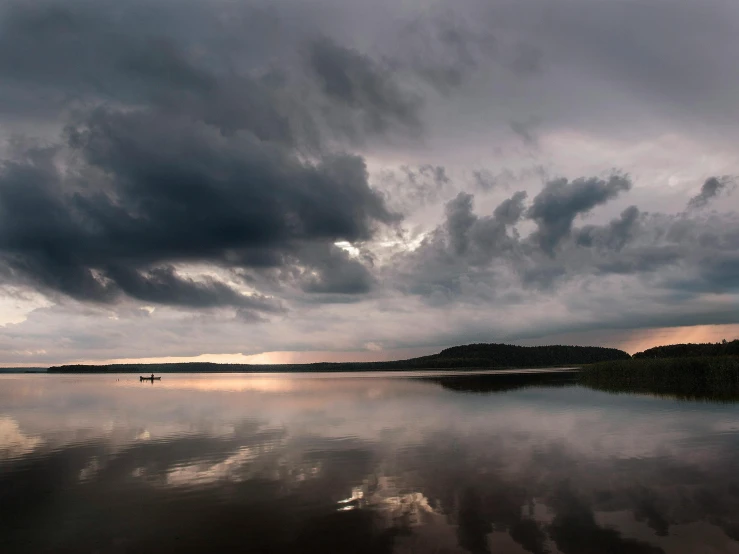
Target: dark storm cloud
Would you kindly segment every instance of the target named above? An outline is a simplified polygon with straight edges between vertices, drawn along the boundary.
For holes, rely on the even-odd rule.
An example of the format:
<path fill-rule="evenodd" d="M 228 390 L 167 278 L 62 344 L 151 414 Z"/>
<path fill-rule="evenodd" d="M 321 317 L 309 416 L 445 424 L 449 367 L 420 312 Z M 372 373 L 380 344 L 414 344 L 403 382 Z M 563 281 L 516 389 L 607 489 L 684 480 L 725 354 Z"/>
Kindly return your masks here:
<path fill-rule="evenodd" d="M 698 209 L 706 206 L 712 199 L 716 197 L 732 183 L 732 178 L 724 176 L 725 177 L 711 177 L 706 180 L 702 186 L 699 194 L 689 200 L 688 205 L 687 204 L 688 209 Z"/>
<path fill-rule="evenodd" d="M 249 287 L 276 275 L 306 293 L 354 295 L 368 292 L 375 284 L 365 258 L 354 259 L 332 245 L 335 241 L 362 242 L 372 238 L 378 225 L 392 225 L 401 219 L 368 183 L 368 173 L 362 157 L 325 148 L 327 137 L 356 138 L 397 128 L 420 130 L 420 98 L 408 92 L 384 64 L 321 35 L 306 17 L 302 30 L 284 41 L 270 39 L 265 29 L 285 32 L 292 23 L 259 3 L 238 8 L 217 1 L 211 10 L 197 2 L 184 2 L 176 14 L 166 6 L 154 7 L 134 1 L 118 5 L 81 1 L 64 4 L 46 1 L 31 4 L 13 1 L 0 10 L 0 98 L 22 98 L 22 105 L 0 102 L 9 111 L 66 116 L 68 124 L 62 140 L 50 147 L 20 145 L 8 154 L 0 169 L 0 274 L 6 282 L 30 285 L 50 294 L 60 293 L 81 300 L 112 303 L 125 295 L 143 302 L 197 307 L 234 306 L 243 310 L 280 311 L 281 303 L 253 292 L 248 296 L 211 276 L 185 277 L 176 266 L 201 262 L 237 273 Z M 221 37 L 231 23 L 224 16 L 243 24 L 239 33 Z M 308 59 L 297 54 L 301 46 L 308 46 Z M 264 44 L 253 43 L 252 37 L 264 37 Z"/>
<path fill-rule="evenodd" d="M 626 177 L 615 175 L 606 180 L 595 178 L 581 178 L 570 182 L 566 179 L 551 180 L 534 199 L 531 207 L 528 212 L 528 217 L 535 221 L 538 227 L 535 238 L 543 250 L 551 254 L 561 241 L 569 236 L 576 216 L 584 214 L 631 188 L 631 181 Z"/>
<path fill-rule="evenodd" d="M 304 256 L 306 245 L 370 239 L 376 223 L 392 224 L 398 217 L 387 210 L 380 195 L 369 187 L 363 159 L 351 155 L 336 155 L 311 163 L 301 161 L 285 148 L 258 140 L 251 135 L 223 136 L 204 125 L 153 111 L 113 111 L 100 109 L 68 133 L 72 152 L 85 163 L 84 170 L 98 172 L 99 180 L 87 182 L 82 174 L 57 169 L 53 150 L 30 153 L 24 158 L 5 162 L 0 173 L 0 250 L 7 274 L 19 281 L 26 279 L 42 287 L 83 300 L 110 301 L 122 293 L 144 301 L 201 307 L 223 305 L 249 306 L 265 309 L 266 305 L 254 306 L 254 300 L 216 282 L 198 283 L 178 277 L 169 264 L 177 262 L 209 262 L 226 268 L 249 265 L 253 248 L 258 266 L 285 263 L 285 255 L 297 256 L 294 263 L 311 265 L 327 276 L 305 286 L 308 291 L 365 292 L 371 281 L 357 263 L 330 256 Z"/>
<path fill-rule="evenodd" d="M 214 246 L 223 248 L 275 243 L 290 239 L 361 240 L 371 238 L 373 221 L 390 223 L 398 218 L 387 210 L 380 196 L 368 186 L 365 163 L 360 157 L 349 155 L 328 156 L 316 163 L 301 162 L 291 151 L 245 134 L 226 138 L 209 128 L 182 118 L 163 116 L 158 113 L 96 111 L 88 122 L 70 132 L 72 143 L 91 165 L 113 176 L 118 203 L 132 212 L 139 212 L 138 222 L 152 226 L 149 242 L 164 241 L 163 251 L 173 252 L 171 241 L 187 244 L 186 248 L 207 251 Z M 214 244 L 208 244 L 210 232 L 215 235 Z"/>

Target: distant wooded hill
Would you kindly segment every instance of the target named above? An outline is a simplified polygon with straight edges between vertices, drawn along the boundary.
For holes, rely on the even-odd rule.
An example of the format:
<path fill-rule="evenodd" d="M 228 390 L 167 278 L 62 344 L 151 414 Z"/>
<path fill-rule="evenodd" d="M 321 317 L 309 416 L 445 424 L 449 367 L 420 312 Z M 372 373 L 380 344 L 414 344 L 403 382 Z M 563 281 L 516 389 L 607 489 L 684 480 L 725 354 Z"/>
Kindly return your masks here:
<path fill-rule="evenodd" d="M 324 372 L 435 369 L 502 369 L 577 366 L 605 361 L 629 359 L 629 354 L 617 349 L 597 347 L 567 346 L 539 346 L 529 347 L 501 344 L 473 344 L 445 349 L 438 354 L 404 360 L 385 362 L 328 363 L 264 365 L 199 363 L 147 364 L 80 365 L 57 366 L 49 368 L 48 372 L 82 372 L 86 373 L 113 372 L 171 373 L 176 372 Z"/>
<path fill-rule="evenodd" d="M 449 362 L 466 367 L 484 362 L 492 362 L 491 368 L 497 365 L 511 367 L 545 367 L 569 365 L 579 365 L 630 358 L 629 354 L 618 349 L 598 347 L 566 346 L 558 345 L 528 347 L 502 344 L 473 344 L 448 348 L 431 357 L 441 362 Z"/>
<path fill-rule="evenodd" d="M 739 340 L 734 340 L 730 342 L 724 341 L 719 343 L 685 344 L 679 344 L 656 347 L 634 354 L 633 358 L 677 358 L 700 357 L 731 356 L 739 356 Z"/>

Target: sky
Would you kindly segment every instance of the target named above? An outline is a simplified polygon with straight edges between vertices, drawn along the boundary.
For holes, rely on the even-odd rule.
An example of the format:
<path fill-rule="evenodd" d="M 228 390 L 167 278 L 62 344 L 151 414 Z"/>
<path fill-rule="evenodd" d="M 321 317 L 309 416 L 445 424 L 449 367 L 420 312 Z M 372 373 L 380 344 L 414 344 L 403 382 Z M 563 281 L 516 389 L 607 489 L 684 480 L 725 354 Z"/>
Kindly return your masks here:
<path fill-rule="evenodd" d="M 314 0 L 9 0 L 0 5 L 0 365 L 27 366 L 80 362 L 201 360 L 262 363 L 392 359 L 430 353 L 446 346 L 473 342 L 552 343 L 615 346 L 631 352 L 669 342 L 730 340 L 739 337 L 739 76 L 739 4 L 732 0 L 446 0 Z"/>

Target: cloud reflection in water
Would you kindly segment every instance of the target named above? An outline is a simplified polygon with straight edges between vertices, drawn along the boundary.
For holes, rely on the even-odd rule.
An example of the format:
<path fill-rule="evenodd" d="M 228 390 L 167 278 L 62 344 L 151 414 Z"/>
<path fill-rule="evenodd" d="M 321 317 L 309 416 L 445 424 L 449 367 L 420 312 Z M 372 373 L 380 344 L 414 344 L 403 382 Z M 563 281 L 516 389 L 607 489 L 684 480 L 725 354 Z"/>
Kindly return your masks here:
<path fill-rule="evenodd" d="M 716 552 L 739 553 L 739 415 L 733 406 L 682 402 L 639 396 L 615 396 L 576 387 L 543 387 L 479 394 L 445 388 L 437 382 L 392 377 L 282 376 L 168 376 L 158 385 L 134 383 L 132 376 L 0 376 L 0 523 L 2 552 L 155 551 L 354 552 L 652 553 L 696 551 L 704 546 Z"/>

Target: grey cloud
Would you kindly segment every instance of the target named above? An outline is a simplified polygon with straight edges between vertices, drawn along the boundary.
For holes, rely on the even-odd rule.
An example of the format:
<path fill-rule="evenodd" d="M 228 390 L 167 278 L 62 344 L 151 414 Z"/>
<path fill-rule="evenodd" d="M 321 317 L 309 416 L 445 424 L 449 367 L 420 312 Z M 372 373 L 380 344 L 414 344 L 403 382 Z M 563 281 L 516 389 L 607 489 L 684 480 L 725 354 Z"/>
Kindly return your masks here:
<path fill-rule="evenodd" d="M 504 18 L 512 19 L 508 13 L 496 13 L 487 6 L 481 9 L 472 2 L 466 2 L 457 10 L 448 6 L 427 8 L 408 17 L 409 21 L 401 26 L 397 33 L 399 37 L 391 43 L 393 50 L 388 56 L 396 67 L 413 73 L 423 82 L 445 97 L 459 90 L 486 80 L 492 76 L 517 79 L 526 79 L 542 70 L 543 49 L 533 41 L 514 36 L 499 23 Z"/>
<path fill-rule="evenodd" d="M 722 177 L 711 177 L 706 180 L 702 186 L 699 194 L 689 200 L 688 205 L 687 204 L 688 209 L 698 209 L 704 207 L 714 198 L 727 188 L 727 186 L 733 182 L 733 178 L 726 176 Z"/>
<path fill-rule="evenodd" d="M 160 38 L 149 40 L 133 51 L 125 55 L 119 63 L 122 70 L 132 77 L 138 77 L 144 81 L 164 80 L 168 85 L 181 89 L 200 90 L 207 90 L 215 84 L 211 76 L 191 64 L 171 39 Z"/>
<path fill-rule="evenodd" d="M 626 223 L 625 212 L 620 219 L 587 234 L 595 239 L 593 246 L 584 248 L 576 241 L 583 236 L 580 229 L 575 234 L 576 238 L 560 253 L 559 262 L 570 278 L 584 274 L 634 276 L 641 277 L 655 293 L 668 294 L 676 301 L 682 302 L 700 297 L 702 293 L 721 293 L 732 294 L 737 291 L 737 261 L 736 252 L 739 247 L 739 233 L 734 214 L 701 218 L 691 218 L 685 215 L 639 214 L 625 243 L 620 239 L 625 235 L 613 234 L 613 224 Z"/>
<path fill-rule="evenodd" d="M 510 198 L 501 203 L 494 211 L 494 218 L 499 221 L 507 225 L 513 225 L 519 222 L 523 216 L 525 211 L 525 201 L 527 198 L 527 193 L 524 191 L 517 192 Z"/>
<path fill-rule="evenodd" d="M 645 98 L 651 96 L 655 110 L 661 109 L 656 103 L 663 103 L 663 110 L 675 113 L 696 110 L 713 118 L 728 114 L 735 118 L 737 112 L 730 107 L 728 94 L 739 84 L 735 75 L 728 75 L 725 68 L 738 47 L 736 7 L 719 0 L 697 5 L 691 2 L 661 0 L 656 2 L 627 4 L 568 2 L 562 4 L 561 9 L 537 13 L 537 23 L 547 16 L 548 20 L 539 30 L 541 38 L 587 65 L 588 69 L 614 79 L 638 84 Z M 630 21 L 629 41 L 624 40 L 622 22 Z M 724 46 L 718 50 L 708 45 L 718 39 Z"/>
<path fill-rule="evenodd" d="M 707 292 L 736 293 L 738 267 L 735 253 L 739 245 L 739 233 L 734 214 L 713 214 L 707 217 L 645 213 L 632 205 L 607 224 L 575 226 L 576 216 L 630 188 L 630 180 L 615 175 L 609 180 L 582 178 L 571 183 L 564 180 L 549 182 L 527 210 L 525 193 L 519 192 L 500 204 L 488 218 L 474 213 L 474 196 L 462 192 L 446 206 L 445 220 L 430 234 L 416 251 L 397 258 L 393 270 L 386 275 L 387 281 L 433 305 L 456 303 L 494 303 L 498 306 L 523 303 L 527 297 L 538 292 L 554 293 L 577 281 L 595 293 L 598 281 L 617 276 L 639 286 L 646 286 L 656 295 L 680 296 L 680 302 L 694 301 Z M 542 242 L 542 230 L 556 238 L 556 248 L 548 249 L 552 242 Z M 528 222 L 536 222 L 537 228 L 527 236 L 519 235 Z M 692 318 L 703 322 L 706 318 L 695 313 Z"/>
<path fill-rule="evenodd" d="M 574 221 L 577 216 L 588 212 L 595 207 L 612 199 L 622 192 L 627 191 L 631 188 L 631 181 L 626 177 L 615 175 L 606 180 L 595 178 L 581 178 L 570 182 L 566 179 L 555 180 L 546 184 L 544 188 L 534 199 L 527 216 L 536 222 L 538 227 L 535 239 L 544 251 L 552 254 L 554 250 L 563 239 L 569 236 Z"/>
<path fill-rule="evenodd" d="M 720 249 L 700 250 L 694 251 L 686 261 L 683 272 L 665 276 L 664 285 L 690 296 L 702 293 L 727 294 L 735 293 L 739 288 L 739 256 L 735 253 L 739 246 L 739 242 L 734 245 L 734 252 Z"/>
<path fill-rule="evenodd" d="M 464 254 L 468 248 L 470 230 L 477 221 L 477 217 L 473 214 L 472 209 L 473 195 L 465 193 L 460 193 L 457 197 L 446 205 L 445 209 L 446 221 L 445 226 L 450 241 L 450 245 L 454 253 L 458 255 Z"/>
<path fill-rule="evenodd" d="M 353 295 L 369 293 L 375 284 L 375 279 L 366 265 L 359 260 L 351 258 L 347 252 L 333 245 L 318 244 L 302 251 L 300 259 L 307 267 L 306 271 L 301 272 L 298 279 L 301 289 L 306 292 L 327 295 Z"/>
<path fill-rule="evenodd" d="M 426 15 L 421 16 L 411 22 L 402 30 L 396 63 L 409 67 L 423 79 L 442 93 L 447 94 L 464 84 L 479 67 L 497 54 L 499 42 L 486 26 L 475 25 L 462 15 L 447 12 L 443 14 Z"/>
<path fill-rule="evenodd" d="M 438 116 L 441 133 L 451 123 L 459 128 L 471 128 L 483 121 L 493 129 L 515 122 L 538 121 L 542 136 L 565 129 L 608 141 L 615 138 L 628 141 L 657 137 L 667 130 L 697 140 L 735 139 L 735 124 L 739 115 L 734 102 L 739 85 L 737 73 L 728 71 L 739 48 L 739 15 L 733 5 L 722 0 L 709 0 L 698 7 L 688 0 L 618 3 L 594 3 L 584 0 L 494 2 L 467 0 L 412 14 L 401 41 L 384 40 L 391 32 L 382 34 L 388 57 L 394 59 L 398 67 L 410 68 L 444 95 L 442 101 L 454 94 L 452 116 L 439 101 L 428 113 L 431 120 Z M 624 22 L 629 22 L 629 41 L 623 41 Z M 457 148 L 452 139 L 445 146 Z M 731 141 L 722 144 L 730 149 Z"/>
<path fill-rule="evenodd" d="M 136 106 L 151 105 L 167 113 L 187 114 L 230 133 L 247 128 L 262 140 L 277 141 L 314 151 L 333 139 L 361 141 L 366 135 L 398 130 L 420 132 L 421 97 L 409 92 L 384 64 L 328 38 L 314 39 L 323 33 L 307 13 L 300 16 L 297 28 L 292 19 L 304 9 L 288 1 L 272 6 L 258 0 L 241 5 L 215 0 L 206 4 L 187 0 L 178 5 L 176 12 L 166 5 L 153 7 L 148 3 L 132 0 L 121 3 L 75 0 L 65 3 L 43 0 L 30 4 L 13 0 L 0 10 L 0 110 L 12 117 L 24 112 L 30 117 L 56 118 L 67 111 L 104 102 Z M 311 53 L 306 60 L 298 54 L 307 46 Z"/>
<path fill-rule="evenodd" d="M 495 295 L 487 290 L 498 280 L 495 271 L 488 266 L 495 259 L 506 262 L 517 259 L 520 254 L 520 241 L 514 226 L 524 214 L 526 193 L 517 192 L 510 198 L 502 202 L 494 211 L 492 216 L 479 216 L 473 212 L 474 196 L 467 193 L 460 193 L 445 205 L 445 221 L 426 237 L 418 249 L 412 252 L 397 255 L 387 271 L 387 280 L 406 292 L 421 296 L 431 304 L 446 304 L 455 299 L 460 300 L 471 290 L 487 296 L 486 300 L 491 301 Z M 484 282 L 484 287 L 476 287 L 480 281 Z"/>
<path fill-rule="evenodd" d="M 475 188 L 481 191 L 486 192 L 490 191 L 498 187 L 503 183 L 509 180 L 513 179 L 513 174 L 510 170 L 503 173 L 503 175 L 494 175 L 488 171 L 479 170 L 473 172 L 473 177 Z"/>
<path fill-rule="evenodd" d="M 516 135 L 520 137 L 524 144 L 535 149 L 538 145 L 538 140 L 535 132 L 536 130 L 536 121 L 512 121 L 509 125 L 511 129 Z"/>
<path fill-rule="evenodd" d="M 58 109 L 96 97 L 138 100 L 156 93 L 158 89 L 175 87 L 187 90 L 203 90 L 212 85 L 212 78 L 209 73 L 194 66 L 184 51 L 168 37 L 148 38 L 135 23 L 136 5 L 122 7 L 118 19 L 104 9 L 87 2 L 62 3 L 43 1 L 34 3 L 8 2 L 0 13 L 0 71 L 7 89 L 28 90 L 32 94 L 25 101 L 27 108 L 37 110 Z M 5 109 L 17 110 L 19 105 L 5 103 Z M 139 20 L 144 14 L 139 11 Z"/>
<path fill-rule="evenodd" d="M 454 199 L 447 204 L 445 209 L 446 219 L 444 226 L 451 251 L 455 256 L 466 256 L 469 261 L 475 265 L 487 263 L 495 253 L 499 253 L 511 247 L 515 239 L 507 234 L 507 229 L 518 222 L 524 213 L 524 202 L 527 194 L 523 192 L 518 192 L 498 206 L 492 216 L 480 217 L 473 213 L 473 195 L 466 193 L 461 193 Z"/>
<path fill-rule="evenodd" d="M 364 55 L 354 50 L 340 46 L 327 38 L 323 38 L 310 44 L 310 66 L 319 78 L 324 91 L 328 96 L 362 113 L 366 127 L 376 131 L 384 131 L 391 123 L 399 123 L 411 130 L 420 127 L 419 111 L 421 106 L 420 98 L 404 90 L 392 76 L 391 70 L 384 68 Z"/>
<path fill-rule="evenodd" d="M 396 170 L 386 170 L 379 173 L 376 178 L 376 184 L 377 188 L 384 191 L 390 204 L 406 215 L 422 207 L 438 202 L 440 198 L 452 188 L 451 180 L 443 166 L 426 164 L 415 167 L 409 166 L 402 166 Z"/>
<path fill-rule="evenodd" d="M 601 258 L 589 261 L 593 270 L 604 275 L 612 274 L 623 275 L 646 274 L 670 266 L 676 266 L 684 256 L 684 250 L 674 245 L 662 243 L 643 245 L 622 251 L 615 255 L 606 255 Z M 574 267 L 570 273 L 576 273 Z M 582 261 L 578 266 L 582 265 Z"/>
<path fill-rule="evenodd" d="M 535 256 L 535 251 L 524 260 L 526 267 L 524 275 L 548 276 L 545 280 L 536 279 L 537 286 L 553 287 L 558 284 L 592 275 L 601 277 L 615 275 L 642 278 L 654 292 L 686 295 L 684 300 L 706 292 L 731 292 L 736 290 L 734 253 L 739 244 L 738 230 L 732 214 L 708 218 L 690 218 L 684 215 L 671 215 L 641 212 L 633 205 L 611 222 L 602 226 L 589 225 L 574 229 L 571 238 L 561 244 L 559 250 L 546 261 Z"/>
<path fill-rule="evenodd" d="M 171 266 L 158 267 L 143 271 L 138 271 L 122 266 L 107 266 L 104 276 L 117 286 L 123 294 L 147 303 L 184 306 L 196 308 L 205 308 L 221 306 L 234 306 L 266 312 L 281 311 L 279 302 L 260 295 L 249 296 L 241 294 L 213 278 L 208 278 L 203 282 L 197 282 L 191 279 L 178 276 Z"/>
<path fill-rule="evenodd" d="M 702 272 L 704 279 L 704 289 L 708 292 L 725 292 L 730 293 L 739 290 L 739 256 L 735 252 L 724 252 L 717 256 L 709 258 L 705 260 L 706 264 L 702 268 Z M 739 243 L 735 246 L 739 247 Z"/>
<path fill-rule="evenodd" d="M 543 61 L 545 57 L 543 49 L 539 46 L 526 42 L 515 45 L 512 49 L 510 59 L 508 62 L 508 66 L 517 73 L 523 75 L 528 75 L 536 73 L 543 69 Z"/>
<path fill-rule="evenodd" d="M 302 288 L 305 292 L 327 294 L 347 294 L 351 295 L 368 293 L 373 285 L 373 279 L 365 267 L 360 262 L 352 262 L 341 265 L 340 269 L 330 265 L 321 268 L 321 273 L 316 276 L 310 276 L 305 279 Z"/>
<path fill-rule="evenodd" d="M 513 185 L 522 186 L 526 181 L 546 179 L 546 170 L 541 165 L 534 165 L 534 166 L 514 171 L 514 170 L 507 168 L 497 172 L 493 172 L 489 170 L 476 170 L 472 172 L 472 181 L 471 186 L 478 191 L 484 193 L 492 192 L 498 189 L 508 190 Z"/>
<path fill-rule="evenodd" d="M 576 232 L 575 240 L 579 245 L 604 249 L 617 250 L 621 250 L 629 241 L 633 239 L 638 230 L 640 211 L 636 206 L 631 206 L 623 211 L 619 218 L 612 221 L 607 226 L 600 226 L 588 225 L 581 228 Z"/>
<path fill-rule="evenodd" d="M 295 113 L 295 101 L 286 91 L 287 85 L 279 81 L 273 83 L 267 77 L 233 76 L 225 79 L 221 78 L 215 86 L 199 91 L 195 94 L 188 93 L 179 88 L 163 90 L 153 99 L 153 103 L 165 113 L 194 117 L 221 130 L 225 134 L 231 134 L 243 130 L 249 131 L 262 141 L 275 142 L 291 146 L 302 146 L 313 149 L 319 148 L 323 140 L 317 128 L 318 123 L 308 115 L 299 111 Z"/>

